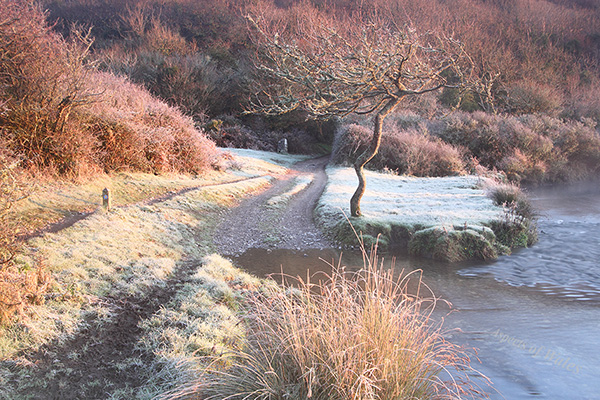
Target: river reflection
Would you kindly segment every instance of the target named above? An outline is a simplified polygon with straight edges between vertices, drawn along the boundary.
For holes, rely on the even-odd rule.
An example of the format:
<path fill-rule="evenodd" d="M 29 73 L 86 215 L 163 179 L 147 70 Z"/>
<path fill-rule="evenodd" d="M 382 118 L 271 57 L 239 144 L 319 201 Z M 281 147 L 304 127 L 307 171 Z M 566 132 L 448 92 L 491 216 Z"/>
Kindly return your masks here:
<path fill-rule="evenodd" d="M 492 263 L 448 264 L 399 255 L 395 257 L 395 269 L 408 271 L 423 269 L 423 279 L 436 295 L 451 303 L 453 311 L 448 315 L 448 309 L 439 309 L 439 315 L 445 317 L 445 327 L 451 330 L 451 340 L 478 349 L 479 364 L 475 359 L 473 366 L 492 380 L 496 391 L 490 394 L 491 399 L 600 399 L 600 262 L 600 198 L 597 186 L 539 189 L 531 193 L 534 203 L 542 212 L 540 242 L 530 249 L 525 249 Z M 281 273 L 306 278 L 307 270 L 329 272 L 329 264 L 336 264 L 342 256 L 342 263 L 352 269 L 362 265 L 361 254 L 336 250 L 315 250 L 301 251 L 252 249 L 233 260 L 240 266 L 260 276 Z M 385 255 L 390 263 L 393 256 Z"/>

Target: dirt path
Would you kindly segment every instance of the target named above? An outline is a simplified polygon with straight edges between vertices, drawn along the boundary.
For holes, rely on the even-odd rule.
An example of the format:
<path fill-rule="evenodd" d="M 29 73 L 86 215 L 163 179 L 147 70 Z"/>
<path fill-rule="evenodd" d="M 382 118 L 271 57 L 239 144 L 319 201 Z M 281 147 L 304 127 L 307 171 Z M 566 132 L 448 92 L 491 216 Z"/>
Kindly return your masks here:
<path fill-rule="evenodd" d="M 328 161 L 328 156 L 297 163 L 291 168 L 286 175 L 280 176 L 272 186 L 261 194 L 245 200 L 237 207 L 232 209 L 225 215 L 216 232 L 214 242 L 221 254 L 232 256 L 238 255 L 251 248 L 286 249 L 321 249 L 333 246 L 321 233 L 314 223 L 313 212 L 317 202 L 321 195 L 327 182 L 325 167 Z M 274 206 L 268 204 L 269 200 L 281 195 L 292 189 L 298 180 L 296 178 L 306 178 L 312 176 L 312 181 L 308 187 L 296 194 L 285 204 Z"/>

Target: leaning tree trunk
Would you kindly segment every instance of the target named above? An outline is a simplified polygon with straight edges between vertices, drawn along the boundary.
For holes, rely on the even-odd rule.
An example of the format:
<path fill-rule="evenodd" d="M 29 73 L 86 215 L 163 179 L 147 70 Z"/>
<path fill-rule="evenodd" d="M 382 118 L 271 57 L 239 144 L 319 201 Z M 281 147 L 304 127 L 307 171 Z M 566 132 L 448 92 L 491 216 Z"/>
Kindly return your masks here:
<path fill-rule="evenodd" d="M 402 99 L 402 97 L 390 99 L 376 116 L 375 119 L 373 135 L 369 147 L 354 161 L 354 166 L 359 182 L 358 186 L 350 201 L 351 215 L 354 217 L 358 217 L 362 215 L 360 208 L 360 202 L 366 190 L 366 180 L 364 174 L 364 167 L 378 152 L 380 147 L 382 134 L 383 122 L 386 116 L 395 109 Z"/>

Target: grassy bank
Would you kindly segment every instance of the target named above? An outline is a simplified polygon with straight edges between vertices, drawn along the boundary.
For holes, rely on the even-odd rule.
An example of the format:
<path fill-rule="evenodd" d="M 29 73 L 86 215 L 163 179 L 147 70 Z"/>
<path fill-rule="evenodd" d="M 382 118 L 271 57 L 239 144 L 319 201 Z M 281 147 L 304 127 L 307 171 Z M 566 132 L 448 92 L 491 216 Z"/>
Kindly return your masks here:
<path fill-rule="evenodd" d="M 7 311 L 14 315 L 11 322 L 0 327 L 0 398 L 10 399 L 59 397 L 66 398 L 150 398 L 185 382 L 199 366 L 200 357 L 234 346 L 240 333 L 235 312 L 244 293 L 262 286 L 262 282 L 240 271 L 218 256 L 206 257 L 215 251 L 212 239 L 221 213 L 240 198 L 266 186 L 273 175 L 282 173 L 298 158 L 277 155 L 277 163 L 267 161 L 269 157 L 253 158 L 244 155 L 228 157 L 227 171 L 199 178 L 185 175 L 159 176 L 144 174 L 125 174 L 107 175 L 84 185 L 67 184 L 40 186 L 35 194 L 22 203 L 17 211 L 34 229 L 74 212 L 91 212 L 87 217 L 56 233 L 48 232 L 28 240 L 15 263 L 21 274 L 36 273 L 39 291 L 35 302 L 24 301 Z M 99 209 L 100 191 L 105 186 L 112 189 L 115 207 L 108 213 Z"/>
<path fill-rule="evenodd" d="M 363 217 L 346 219 L 349 214 L 349 200 L 356 187 L 357 179 L 353 169 L 332 167 L 328 168 L 329 182 L 316 210 L 316 214 L 320 225 L 338 241 L 350 245 L 358 244 L 353 229 L 362 233 L 363 240 L 369 245 L 378 241 L 382 248 L 393 247 L 410 252 L 416 255 L 451 261 L 459 261 L 467 259 L 492 259 L 509 252 L 514 242 L 510 236 L 505 236 L 506 227 L 498 221 L 505 221 L 508 226 L 519 221 L 509 219 L 511 210 L 508 203 L 492 199 L 487 192 L 494 191 L 494 185 L 489 179 L 472 176 L 463 176 L 436 178 L 418 178 L 367 171 L 367 190 L 362 201 Z M 521 245 L 530 243 L 526 240 Z M 502 233 L 501 238 L 496 235 Z"/>

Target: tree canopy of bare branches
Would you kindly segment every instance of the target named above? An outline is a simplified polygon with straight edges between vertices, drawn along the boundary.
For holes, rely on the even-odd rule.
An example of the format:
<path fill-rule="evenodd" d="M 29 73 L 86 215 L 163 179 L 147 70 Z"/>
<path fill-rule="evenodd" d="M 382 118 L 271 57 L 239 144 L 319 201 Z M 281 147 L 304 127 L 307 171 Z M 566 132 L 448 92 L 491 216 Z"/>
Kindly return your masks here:
<path fill-rule="evenodd" d="M 354 166 L 359 180 L 358 187 L 350 202 L 352 216 L 361 216 L 360 201 L 366 189 L 363 168 L 378 152 L 381 140 L 383 120 L 407 98 L 446 88 L 467 89 L 472 81 L 473 63 L 460 42 L 444 35 L 431 32 L 422 33 L 413 27 L 395 25 L 373 16 L 336 21 L 315 15 L 299 18 L 293 26 L 284 26 L 267 17 L 251 15 L 247 17 L 258 49 L 256 64 L 263 77 L 262 81 L 267 83 L 258 89 L 249 112 L 273 115 L 283 114 L 298 109 L 304 110 L 316 118 L 342 117 L 352 113 L 374 115 L 373 134 L 369 148 L 355 160 Z"/>

